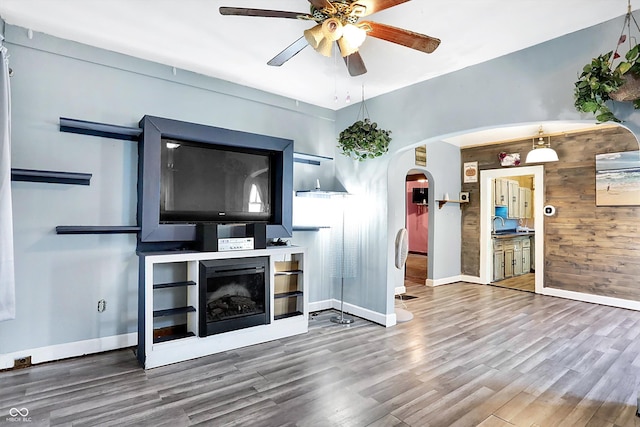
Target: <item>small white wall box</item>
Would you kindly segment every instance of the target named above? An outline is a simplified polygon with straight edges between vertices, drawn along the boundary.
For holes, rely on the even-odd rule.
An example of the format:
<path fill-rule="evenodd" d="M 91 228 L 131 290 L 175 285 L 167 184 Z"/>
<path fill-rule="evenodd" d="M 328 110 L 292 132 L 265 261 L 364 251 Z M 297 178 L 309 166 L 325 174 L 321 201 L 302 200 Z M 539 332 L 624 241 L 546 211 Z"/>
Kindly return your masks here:
<path fill-rule="evenodd" d="M 555 214 L 556 210 L 554 206 L 550 205 L 546 205 L 543 209 L 544 215 L 547 216 L 552 216 Z"/>
<path fill-rule="evenodd" d="M 469 192 L 460 192 L 459 197 L 459 201 L 464 202 L 469 202 Z"/>

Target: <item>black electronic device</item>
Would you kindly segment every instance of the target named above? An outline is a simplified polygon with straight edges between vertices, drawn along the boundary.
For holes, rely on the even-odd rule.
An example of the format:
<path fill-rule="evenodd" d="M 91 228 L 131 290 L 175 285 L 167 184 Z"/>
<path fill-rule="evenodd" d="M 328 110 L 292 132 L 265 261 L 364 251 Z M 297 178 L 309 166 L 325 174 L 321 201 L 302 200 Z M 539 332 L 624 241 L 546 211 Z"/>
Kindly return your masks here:
<path fill-rule="evenodd" d="M 427 205 L 428 203 L 428 187 L 422 187 L 420 188 L 413 188 L 412 195 L 412 201 L 414 204 L 418 204 Z"/>

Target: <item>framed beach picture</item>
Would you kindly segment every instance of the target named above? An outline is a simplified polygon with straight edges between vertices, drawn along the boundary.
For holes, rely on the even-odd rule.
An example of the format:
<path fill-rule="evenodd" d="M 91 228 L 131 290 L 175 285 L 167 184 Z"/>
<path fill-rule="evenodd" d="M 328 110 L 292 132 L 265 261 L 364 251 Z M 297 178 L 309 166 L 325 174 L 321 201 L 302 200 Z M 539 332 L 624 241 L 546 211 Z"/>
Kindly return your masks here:
<path fill-rule="evenodd" d="M 596 154 L 596 206 L 635 206 L 640 205 L 640 151 L 623 152 L 600 154 Z"/>

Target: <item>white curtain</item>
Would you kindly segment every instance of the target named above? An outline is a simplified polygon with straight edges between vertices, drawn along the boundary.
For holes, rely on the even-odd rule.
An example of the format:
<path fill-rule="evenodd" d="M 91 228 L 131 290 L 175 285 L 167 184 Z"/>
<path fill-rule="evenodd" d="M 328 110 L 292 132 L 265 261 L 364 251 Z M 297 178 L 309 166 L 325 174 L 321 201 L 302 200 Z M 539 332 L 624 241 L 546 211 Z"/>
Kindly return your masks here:
<path fill-rule="evenodd" d="M 0 158 L 0 321 L 15 318 L 15 287 L 12 214 L 11 187 L 10 114 L 10 92 L 8 58 L 7 49 L 2 43 L 2 36 L 0 36 Z"/>

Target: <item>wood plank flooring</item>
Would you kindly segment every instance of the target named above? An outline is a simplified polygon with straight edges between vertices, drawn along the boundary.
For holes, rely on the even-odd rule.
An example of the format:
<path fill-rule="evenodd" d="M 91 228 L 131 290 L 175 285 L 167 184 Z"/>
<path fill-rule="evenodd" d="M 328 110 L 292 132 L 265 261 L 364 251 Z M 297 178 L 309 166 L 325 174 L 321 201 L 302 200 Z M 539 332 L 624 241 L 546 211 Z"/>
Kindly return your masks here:
<path fill-rule="evenodd" d="M 535 292 L 535 273 L 528 273 L 526 274 L 490 283 L 491 285 L 496 286 L 512 289 L 520 290 L 530 292 Z"/>
<path fill-rule="evenodd" d="M 427 278 L 427 263 L 428 259 L 426 254 L 409 253 L 407 259 L 405 266 L 405 280 L 407 280 L 424 285 Z"/>
<path fill-rule="evenodd" d="M 490 286 L 460 283 L 437 287 L 411 286 L 411 294 L 418 297 L 404 302 L 415 319 L 387 329 L 358 318 L 351 326 L 330 323 L 331 310 L 310 317 L 310 333 L 146 371 L 138 367 L 132 348 L 0 373 L 0 425 L 61 426 L 372 426 L 502 426 L 640 426 L 640 418 L 635 417 L 636 398 L 640 380 L 640 312 L 573 301 Z M 9 421 L 9 408 L 28 408 L 30 423 Z"/>

